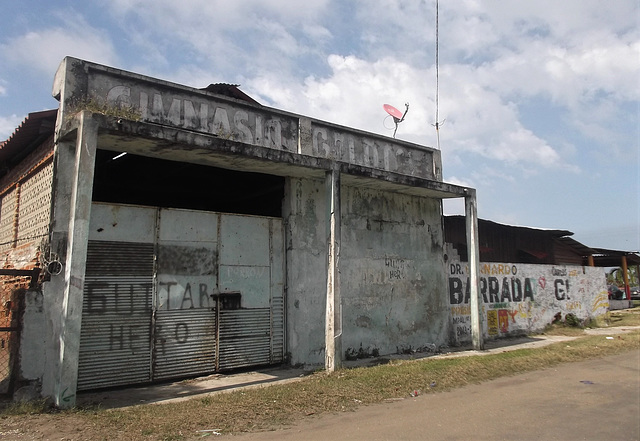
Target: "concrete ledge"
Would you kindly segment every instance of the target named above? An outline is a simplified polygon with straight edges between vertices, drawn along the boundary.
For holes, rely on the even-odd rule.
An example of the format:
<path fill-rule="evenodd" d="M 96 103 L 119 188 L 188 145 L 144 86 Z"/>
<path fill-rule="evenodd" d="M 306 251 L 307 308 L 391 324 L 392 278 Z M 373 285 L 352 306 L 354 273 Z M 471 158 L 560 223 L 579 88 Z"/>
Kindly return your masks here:
<path fill-rule="evenodd" d="M 609 304 L 610 304 L 609 310 L 618 310 L 632 308 L 633 306 L 632 301 L 630 300 L 609 300 Z"/>

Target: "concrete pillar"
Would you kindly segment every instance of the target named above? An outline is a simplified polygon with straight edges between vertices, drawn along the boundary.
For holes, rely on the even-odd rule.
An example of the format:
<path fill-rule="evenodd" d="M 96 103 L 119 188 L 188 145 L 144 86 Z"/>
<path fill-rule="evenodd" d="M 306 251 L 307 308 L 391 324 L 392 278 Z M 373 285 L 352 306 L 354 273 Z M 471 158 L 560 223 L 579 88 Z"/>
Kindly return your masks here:
<path fill-rule="evenodd" d="M 54 404 L 62 409 L 75 406 L 77 383 L 81 324 L 83 300 L 83 290 L 87 249 L 97 140 L 98 126 L 92 119 L 90 112 L 83 112 L 78 115 L 79 123 L 73 155 L 68 152 L 62 154 L 58 166 L 59 173 L 71 173 L 71 191 L 68 207 L 68 234 L 66 244 L 66 255 L 64 261 L 64 273 L 59 339 L 58 368 L 55 380 L 55 389 Z M 70 149 L 70 145 L 61 145 L 60 149 Z M 58 205 L 57 209 L 63 209 L 66 205 Z M 65 166 L 70 167 L 64 171 Z M 63 163 L 66 158 L 67 164 Z"/>
<path fill-rule="evenodd" d="M 340 195 L 340 175 L 338 171 L 333 170 L 326 173 L 327 211 L 326 215 L 327 237 L 327 275 L 326 298 L 325 341 L 325 369 L 330 372 L 341 366 L 342 356 L 342 310 L 339 277 L 339 265 L 341 222 Z"/>
<path fill-rule="evenodd" d="M 473 346 L 475 350 L 483 350 L 484 346 L 481 321 L 481 308 L 479 282 L 479 249 L 477 208 L 476 193 L 474 189 L 467 189 L 467 195 L 465 197 L 466 228 L 468 261 L 469 269 L 470 299 L 471 317 L 471 325 Z"/>

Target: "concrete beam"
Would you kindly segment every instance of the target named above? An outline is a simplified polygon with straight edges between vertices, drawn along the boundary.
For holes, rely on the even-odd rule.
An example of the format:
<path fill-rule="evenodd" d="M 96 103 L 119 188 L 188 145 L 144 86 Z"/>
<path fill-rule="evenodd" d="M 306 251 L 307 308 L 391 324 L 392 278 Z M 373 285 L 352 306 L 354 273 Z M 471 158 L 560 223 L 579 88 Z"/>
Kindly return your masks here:
<path fill-rule="evenodd" d="M 248 144 L 208 134 L 143 122 L 131 121 L 95 113 L 93 117 L 100 125 L 98 145 L 100 149 L 123 152 L 169 160 L 195 163 L 230 169 L 304 178 L 323 179 L 325 172 L 335 169 L 339 170 L 345 185 L 358 186 L 425 197 L 444 198 L 458 198 L 466 196 L 465 187 L 430 179 L 382 170 L 374 167 L 359 165 L 340 160 L 335 160 Z M 77 127 L 76 119 L 70 119 L 62 128 L 60 134 L 64 138 L 75 139 Z"/>

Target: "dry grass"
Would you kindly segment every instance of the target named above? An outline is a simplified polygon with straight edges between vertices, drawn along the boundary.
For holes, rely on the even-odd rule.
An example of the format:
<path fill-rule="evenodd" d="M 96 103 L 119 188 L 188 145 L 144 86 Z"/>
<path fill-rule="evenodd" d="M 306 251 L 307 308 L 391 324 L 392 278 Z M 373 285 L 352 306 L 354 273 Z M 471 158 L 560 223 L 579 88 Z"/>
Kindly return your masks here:
<path fill-rule="evenodd" d="M 36 416 L 82 427 L 82 437 L 74 437 L 65 432 L 66 439 L 187 440 L 198 436 L 198 430 L 216 430 L 224 434 L 268 430 L 288 425 L 307 416 L 330 412 L 352 411 L 360 406 L 397 398 L 406 398 L 414 389 L 425 393 L 433 393 L 514 374 L 551 367 L 561 363 L 577 361 L 640 349 L 640 332 L 633 332 L 609 340 L 600 336 L 585 336 L 574 340 L 535 349 L 524 349 L 488 355 L 454 358 L 442 357 L 408 361 L 395 361 L 381 366 L 340 370 L 332 374 L 316 373 L 297 382 L 235 392 L 217 394 L 178 403 L 140 406 L 126 409 L 108 410 L 97 408 L 88 408 Z M 22 420 L 27 421 L 41 410 L 36 405 L 35 409 L 9 410 L 0 415 L 0 425 L 11 422 L 17 427 Z M 639 315 L 630 319 L 622 318 L 616 323 L 637 323 Z M 615 314 L 611 321 L 620 318 Z"/>
<path fill-rule="evenodd" d="M 585 329 L 632 326 L 640 326 L 640 309 L 629 309 L 627 310 L 615 311 L 609 312 L 596 320 L 579 326 L 572 326 L 562 322 L 550 325 L 545 328 L 543 334 L 550 335 L 575 336 L 585 335 Z"/>
<path fill-rule="evenodd" d="M 614 326 L 618 327 L 625 326 L 640 326 L 640 309 L 636 308 L 630 310 L 618 311 L 614 311 L 609 313 L 605 316 L 606 324 L 609 326 Z"/>

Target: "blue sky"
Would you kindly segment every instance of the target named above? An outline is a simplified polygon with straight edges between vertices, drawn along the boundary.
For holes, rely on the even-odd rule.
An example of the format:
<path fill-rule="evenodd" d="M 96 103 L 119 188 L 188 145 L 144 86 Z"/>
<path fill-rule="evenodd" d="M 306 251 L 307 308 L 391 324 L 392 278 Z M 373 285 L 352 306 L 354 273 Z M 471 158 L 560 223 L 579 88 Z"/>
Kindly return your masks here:
<path fill-rule="evenodd" d="M 591 247 L 640 250 L 640 2 L 636 0 L 593 1 L 589 0 L 460 0 L 439 2 L 439 119 L 444 122 L 439 133 L 445 181 L 477 188 L 479 216 L 496 222 L 573 231 L 575 239 Z M 0 140 L 7 139 L 28 113 L 58 107 L 50 92 L 58 62 L 68 55 L 195 87 L 221 82 L 240 84 L 242 90 L 266 105 L 377 133 L 393 136 L 381 105 L 388 103 L 404 110 L 404 102 L 410 102 L 409 114 L 398 130 L 397 138 L 436 147 L 435 118 L 435 0 L 236 0 L 94 0 L 90 2 L 27 0 L 5 0 L 0 7 L 4 16 L 0 44 Z M 461 203 L 445 204 L 446 214 L 461 214 Z"/>

